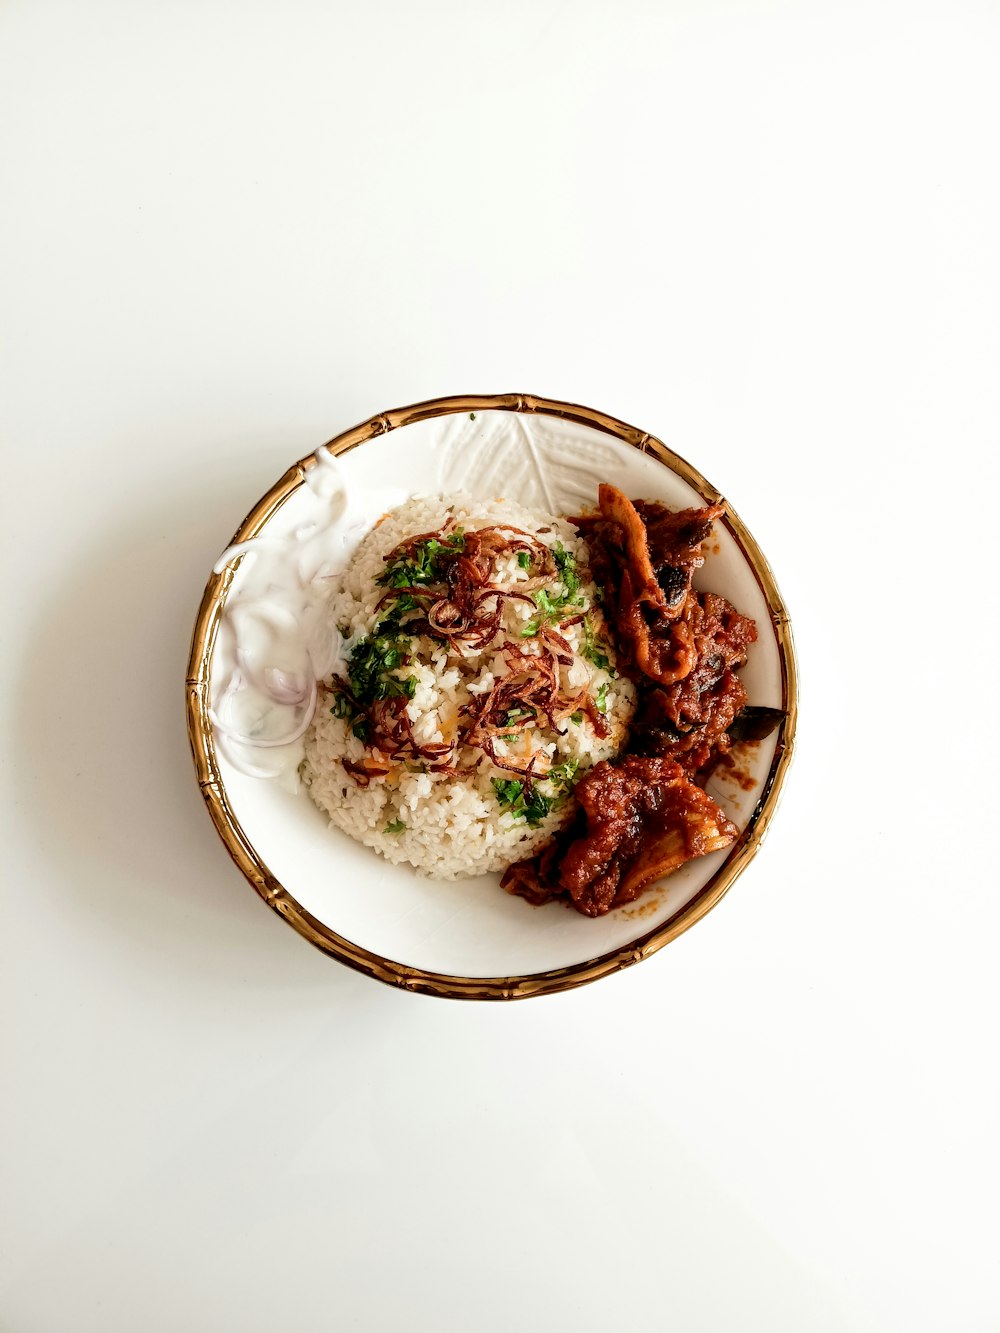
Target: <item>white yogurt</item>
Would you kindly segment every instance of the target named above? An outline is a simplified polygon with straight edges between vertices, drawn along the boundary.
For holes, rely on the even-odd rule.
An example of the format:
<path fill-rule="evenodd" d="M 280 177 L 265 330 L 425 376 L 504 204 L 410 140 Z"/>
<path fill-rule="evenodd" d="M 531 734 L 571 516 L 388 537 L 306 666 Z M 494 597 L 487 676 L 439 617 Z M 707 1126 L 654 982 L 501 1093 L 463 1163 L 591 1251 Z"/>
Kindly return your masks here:
<path fill-rule="evenodd" d="M 303 738 L 316 708 L 317 682 L 334 671 L 346 672 L 348 648 L 326 611 L 329 582 L 342 573 L 360 541 L 383 511 L 404 501 L 404 492 L 349 491 L 340 465 L 324 446 L 315 453 L 316 465 L 305 470 L 307 517 L 287 536 L 264 535 L 226 549 L 213 568 L 217 574 L 241 555 L 242 563 L 226 601 L 216 651 L 211 716 L 217 747 L 233 766 L 248 776 L 273 779 L 294 792 L 299 787 L 298 769 L 304 754 Z"/>

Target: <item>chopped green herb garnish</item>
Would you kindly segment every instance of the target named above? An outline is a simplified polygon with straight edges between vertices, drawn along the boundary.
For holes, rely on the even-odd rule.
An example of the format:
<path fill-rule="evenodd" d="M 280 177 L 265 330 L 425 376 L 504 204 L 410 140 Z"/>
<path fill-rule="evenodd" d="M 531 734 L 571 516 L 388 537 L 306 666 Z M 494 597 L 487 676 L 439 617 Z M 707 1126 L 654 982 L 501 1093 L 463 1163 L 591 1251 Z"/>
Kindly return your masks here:
<path fill-rule="evenodd" d="M 491 779 L 500 809 L 508 811 L 517 819 L 524 819 L 530 827 L 537 827 L 564 798 L 572 784 L 578 768 L 578 760 L 570 759 L 553 767 L 533 784 L 530 796 L 525 796 L 523 781 L 515 779 Z M 557 790 L 552 794 L 546 794 L 539 790 L 539 782 L 549 783 Z"/>
<path fill-rule="evenodd" d="M 610 686 L 606 681 L 599 688 L 596 698 L 596 703 L 597 711 L 602 714 L 606 714 L 608 707 L 607 700 L 607 696 Z"/>
<path fill-rule="evenodd" d="M 550 595 L 544 588 L 538 589 L 534 596 L 535 602 L 542 614 L 547 619 L 551 619 L 558 614 L 561 607 L 561 599 L 554 599 Z"/>
<path fill-rule="evenodd" d="M 465 543 L 464 530 L 460 527 L 442 541 L 432 537 L 417 545 L 411 552 L 402 554 L 390 561 L 378 581 L 381 585 L 399 588 L 435 583 L 443 578 L 442 561 L 463 551 Z"/>
<path fill-rule="evenodd" d="M 563 592 L 554 594 L 545 588 L 537 590 L 533 597 L 541 615 L 525 623 L 520 632 L 522 638 L 535 637 L 546 624 L 555 624 L 565 619 L 570 608 L 586 607 L 586 598 L 579 592 L 580 582 L 573 556 L 565 550 L 560 542 L 552 550 Z"/>
<path fill-rule="evenodd" d="M 583 624 L 585 641 L 581 654 L 600 669 L 613 676 L 617 675 L 605 650 L 606 646 L 594 629 L 590 616 L 584 618 Z"/>
<path fill-rule="evenodd" d="M 523 791 L 523 782 L 516 780 L 508 780 L 495 778 L 491 780 L 498 801 L 501 805 L 512 806 L 520 797 Z"/>
<path fill-rule="evenodd" d="M 571 786 L 580 762 L 575 759 L 569 759 L 559 764 L 553 765 L 545 776 L 546 780 L 559 787 Z"/>
<path fill-rule="evenodd" d="M 368 732 L 367 720 L 362 712 L 358 710 L 349 696 L 342 690 L 335 687 L 334 702 L 330 710 L 331 714 L 348 722 L 354 736 L 363 742 L 367 740 Z"/>
<path fill-rule="evenodd" d="M 476 418 L 476 413 L 474 412 L 470 412 L 469 416 L 470 420 L 475 420 Z"/>
<path fill-rule="evenodd" d="M 535 716 L 535 711 L 530 708 L 517 706 L 508 710 L 505 715 L 504 722 L 505 725 L 511 725 L 520 720 L 530 718 Z"/>
<path fill-rule="evenodd" d="M 579 711 L 572 714 L 570 718 L 571 723 L 578 726 L 583 722 L 584 713 Z"/>
<path fill-rule="evenodd" d="M 412 699 L 416 692 L 416 679 L 412 677 L 386 677 L 382 683 L 382 692 L 378 697 L 382 698 L 401 697 Z"/>
<path fill-rule="evenodd" d="M 580 579 L 576 569 L 575 558 L 565 550 L 561 542 L 558 542 L 553 551 L 554 558 L 559 575 L 565 589 L 565 599 L 568 601 L 574 597 L 580 587 Z"/>
<path fill-rule="evenodd" d="M 405 821 L 398 820 L 388 823 L 385 827 L 385 832 L 391 834 L 399 834 L 407 828 Z"/>
<path fill-rule="evenodd" d="M 400 629 L 398 623 L 386 618 L 377 625 L 371 635 L 363 637 L 354 647 L 349 666 L 350 685 L 355 698 L 361 706 L 392 697 L 413 698 L 416 690 L 416 680 L 412 677 L 402 678 L 389 674 L 409 662 L 410 639 Z"/>
<path fill-rule="evenodd" d="M 548 814 L 556 803 L 556 798 L 543 795 L 535 784 L 529 797 L 525 799 L 523 782 L 518 780 L 493 779 L 492 781 L 498 803 L 502 810 L 507 810 L 516 818 L 522 818 L 532 827 L 538 826 Z"/>
<path fill-rule="evenodd" d="M 519 552 L 517 557 L 520 568 L 524 570 L 529 570 L 531 563 L 531 557 L 529 552 L 523 550 Z"/>

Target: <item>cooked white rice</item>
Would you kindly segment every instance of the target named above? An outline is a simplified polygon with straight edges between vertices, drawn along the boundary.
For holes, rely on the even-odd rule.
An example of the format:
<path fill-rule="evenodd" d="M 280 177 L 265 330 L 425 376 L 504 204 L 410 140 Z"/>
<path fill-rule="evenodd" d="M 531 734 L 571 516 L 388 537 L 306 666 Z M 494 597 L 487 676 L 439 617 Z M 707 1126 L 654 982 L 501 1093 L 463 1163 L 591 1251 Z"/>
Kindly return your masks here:
<path fill-rule="evenodd" d="M 536 828 L 502 807 L 491 779 L 513 779 L 517 775 L 496 766 L 481 749 L 461 748 L 458 763 L 477 766 L 472 774 L 458 776 L 413 770 L 427 766 L 400 764 L 387 776 L 360 787 L 341 762 L 361 760 L 372 752 L 352 734 L 350 722 L 332 713 L 333 696 L 326 685 L 320 691 L 315 719 L 306 737 L 301 774 L 308 793 L 335 826 L 394 862 L 409 862 L 422 873 L 448 879 L 500 870 L 538 850 L 571 816 L 575 804 L 567 792 Z M 607 640 L 607 632 L 589 575 L 586 546 L 569 522 L 501 500 L 485 503 L 464 497 L 415 497 L 388 515 L 368 534 L 329 600 L 330 623 L 349 628 L 348 652 L 386 613 L 375 608 L 387 589 L 377 581 L 385 570 L 384 557 L 406 539 L 442 528 L 450 517 L 467 532 L 497 524 L 515 525 L 553 549 L 558 543 L 574 557 L 592 626 Z M 460 653 L 450 644 L 422 636 L 413 640 L 412 659 L 395 674 L 415 677 L 416 690 L 406 708 L 415 738 L 423 745 L 453 738 L 460 708 L 507 670 L 497 641 L 481 652 Z M 631 683 L 599 668 L 581 654 L 585 641 L 583 624 L 560 631 L 573 648 L 573 665 L 560 667 L 562 687 L 571 695 L 585 688 L 596 699 L 600 690 L 610 735 L 599 740 L 586 716 L 578 723 L 566 722 L 564 735 L 548 729 L 529 730 L 511 750 L 522 759 L 537 751 L 542 769 L 569 760 L 578 762 L 577 779 L 597 761 L 613 756 L 622 745 L 636 699 Z M 519 634 L 535 612 L 525 601 L 505 600 L 503 628 L 529 652 L 534 641 Z M 495 560 L 491 581 L 513 590 L 530 577 L 512 554 Z M 555 795 L 560 788 L 540 783 L 540 792 Z M 507 757 L 503 741 L 496 744 L 499 757 Z"/>

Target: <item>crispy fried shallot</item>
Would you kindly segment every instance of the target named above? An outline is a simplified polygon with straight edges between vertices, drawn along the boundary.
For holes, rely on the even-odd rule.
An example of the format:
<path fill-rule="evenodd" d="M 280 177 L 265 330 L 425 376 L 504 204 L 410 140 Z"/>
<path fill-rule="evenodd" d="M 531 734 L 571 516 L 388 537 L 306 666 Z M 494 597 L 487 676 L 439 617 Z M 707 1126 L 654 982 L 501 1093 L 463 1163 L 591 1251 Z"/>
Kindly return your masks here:
<path fill-rule="evenodd" d="M 535 759 L 528 763 L 512 758 L 509 753 L 500 756 L 496 749 L 496 740 L 501 738 L 508 742 L 520 737 L 529 729 L 543 728 L 563 733 L 565 719 L 594 703 L 586 691 L 570 696 L 563 694 L 560 683 L 559 663 L 572 661 L 571 650 L 565 640 L 553 631 L 547 630 L 540 635 L 541 651 L 533 654 L 513 643 L 505 644 L 503 652 L 507 670 L 486 693 L 477 696 L 461 710 L 467 721 L 462 743 L 481 748 L 495 765 L 523 777 L 529 792 L 533 778 L 544 775 L 535 769 Z M 595 709 L 594 714 L 603 726 L 596 734 L 607 734 L 606 721 Z"/>

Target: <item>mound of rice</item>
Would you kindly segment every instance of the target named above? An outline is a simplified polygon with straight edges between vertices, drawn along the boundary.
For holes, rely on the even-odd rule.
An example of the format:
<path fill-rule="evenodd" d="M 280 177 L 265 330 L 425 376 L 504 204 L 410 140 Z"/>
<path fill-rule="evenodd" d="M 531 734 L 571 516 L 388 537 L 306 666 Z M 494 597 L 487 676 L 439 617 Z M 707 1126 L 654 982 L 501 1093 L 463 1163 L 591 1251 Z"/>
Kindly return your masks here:
<path fill-rule="evenodd" d="M 395 862 L 409 862 L 422 874 L 449 879 L 498 871 L 535 852 L 573 815 L 574 802 L 567 786 L 540 781 L 537 790 L 553 798 L 553 807 L 534 827 L 504 800 L 496 785 L 517 776 L 495 765 L 480 748 L 459 747 L 457 766 L 471 771 L 454 774 L 429 772 L 427 764 L 399 763 L 386 775 L 361 786 L 343 765 L 373 754 L 352 732 L 351 719 L 336 715 L 334 693 L 329 682 L 321 686 L 315 718 L 306 736 L 301 777 L 310 796 L 336 827 Z M 385 615 L 384 558 L 406 539 L 442 529 L 450 519 L 467 532 L 497 525 L 514 525 L 553 550 L 560 548 L 574 558 L 591 637 L 603 638 L 610 670 L 604 670 L 585 655 L 587 629 L 582 623 L 559 629 L 572 650 L 572 664 L 560 666 L 560 685 L 570 696 L 585 690 L 599 703 L 609 734 L 600 739 L 587 716 L 562 723 L 563 733 L 545 724 L 523 731 L 510 753 L 519 763 L 536 753 L 538 771 L 568 763 L 576 781 L 594 762 L 614 756 L 623 743 L 636 698 L 632 684 L 613 673 L 613 653 L 588 570 L 586 545 L 567 521 L 501 500 L 485 503 L 464 497 L 415 497 L 385 517 L 364 540 L 329 600 L 329 617 L 346 635 L 345 658 Z M 481 651 L 465 651 L 427 635 L 413 637 L 408 661 L 393 674 L 416 681 L 406 709 L 414 738 L 422 744 L 452 741 L 461 725 L 463 705 L 492 687 L 507 670 L 500 635 Z M 538 611 L 525 600 L 503 601 L 503 633 L 528 653 L 539 651 L 537 641 L 524 631 Z M 530 577 L 513 553 L 496 556 L 490 582 L 514 591 Z M 496 753 L 506 758 L 505 741 L 497 741 Z"/>

